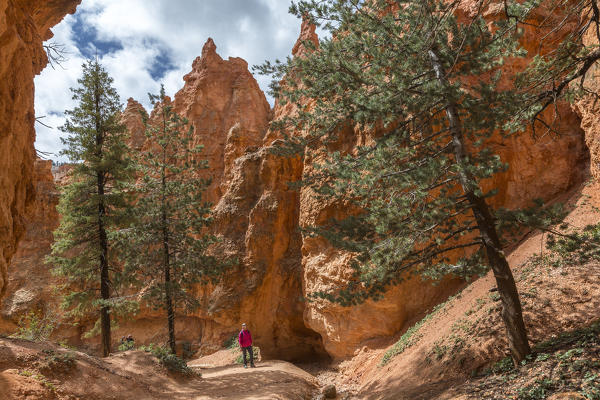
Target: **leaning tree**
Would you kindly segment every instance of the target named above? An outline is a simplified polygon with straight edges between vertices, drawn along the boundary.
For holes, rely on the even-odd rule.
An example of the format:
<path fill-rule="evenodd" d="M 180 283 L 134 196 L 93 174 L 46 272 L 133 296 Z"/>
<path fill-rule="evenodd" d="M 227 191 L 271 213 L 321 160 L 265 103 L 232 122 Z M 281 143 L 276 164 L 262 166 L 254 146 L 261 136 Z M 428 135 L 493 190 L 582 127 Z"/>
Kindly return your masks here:
<path fill-rule="evenodd" d="M 382 296 L 387 288 L 400 282 L 413 272 L 436 278 L 451 274 L 468 277 L 492 268 L 502 303 L 502 315 L 513 360 L 519 363 L 530 351 L 518 291 L 503 249 L 503 229 L 533 220 L 538 226 L 548 225 L 551 220 L 538 202 L 527 210 L 495 210 L 488 199 L 496 193 L 491 178 L 509 167 L 494 152 L 494 144 L 523 129 L 524 113 L 521 108 L 526 94 L 503 82 L 502 65 L 508 59 L 526 55 L 518 44 L 519 24 L 536 4 L 530 1 L 507 5 L 512 17 L 498 19 L 492 23 L 482 18 L 489 1 L 481 0 L 471 16 L 456 16 L 460 1 L 409 0 L 405 1 L 375 0 L 345 0 L 309 1 L 294 3 L 290 11 L 319 25 L 327 33 L 318 45 L 304 43 L 310 49 L 303 56 L 259 67 L 260 72 L 274 75 L 273 92 L 280 103 L 295 103 L 297 112 L 274 122 L 272 126 L 287 137 L 280 153 L 301 152 L 316 160 L 302 182 L 324 201 L 350 204 L 354 210 L 348 217 L 307 228 L 308 234 L 321 235 L 333 245 L 353 254 L 354 278 L 344 287 L 314 295 L 347 305 Z M 344 133 L 349 129 L 371 132 L 368 144 L 340 151 Z M 291 135 L 290 130 L 303 133 Z"/>

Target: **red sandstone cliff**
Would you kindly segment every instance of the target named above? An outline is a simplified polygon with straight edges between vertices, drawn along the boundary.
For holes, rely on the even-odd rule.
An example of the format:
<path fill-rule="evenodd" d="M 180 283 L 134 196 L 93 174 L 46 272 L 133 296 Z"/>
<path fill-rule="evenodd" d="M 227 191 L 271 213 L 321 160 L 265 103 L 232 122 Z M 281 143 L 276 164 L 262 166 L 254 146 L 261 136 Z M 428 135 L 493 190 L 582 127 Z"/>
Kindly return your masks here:
<path fill-rule="evenodd" d="M 584 142 L 584 133 L 580 125 L 580 119 L 570 107 L 563 104 L 560 110 L 559 136 L 549 135 L 534 140 L 529 131 L 514 136 L 495 147 L 502 160 L 510 164 L 510 169 L 505 173 L 496 175 L 488 184 L 498 188 L 498 194 L 492 200 L 494 205 L 508 208 L 526 206 L 535 198 L 550 200 L 581 182 L 586 173 L 589 154 Z M 304 319 L 306 326 L 321 334 L 326 352 L 335 357 L 349 357 L 369 339 L 393 336 L 457 288 L 460 282 L 446 280 L 435 286 L 416 278 L 412 278 L 389 290 L 383 300 L 352 307 L 341 307 L 322 300 L 316 300 L 306 304 Z M 302 248 L 303 294 L 329 290 L 346 283 L 351 274 L 348 254 L 333 248 L 322 238 L 304 238 Z M 333 217 L 340 218 L 346 211 L 337 204 L 323 204 L 316 201 L 309 189 L 301 189 L 299 217 L 299 226 L 318 225 Z M 350 152 L 355 146 L 364 144 L 365 134 L 350 128 L 340 134 L 341 139 L 334 150 Z M 529 28 L 522 39 L 525 46 L 531 49 L 536 48 L 540 32 Z M 475 2 L 465 1 L 460 4 L 459 14 L 469 15 L 477 11 Z M 514 72 L 524 65 L 523 60 L 518 60 L 506 66 L 507 76 L 514 76 Z M 303 173 L 309 172 L 312 167 L 313 152 L 308 151 L 304 163 Z M 490 6 L 485 15 L 487 19 L 493 19 L 499 10 Z M 305 24 L 302 37 L 310 38 L 309 26 Z M 275 116 L 283 114 L 276 107 Z M 284 112 L 294 112 L 289 108 Z"/>
<path fill-rule="evenodd" d="M 34 200 L 34 166 L 35 154 L 33 144 L 35 139 L 34 122 L 34 92 L 33 79 L 47 64 L 47 57 L 41 42 L 52 37 L 50 28 L 56 24 L 68 13 L 73 13 L 81 0 L 55 0 L 39 1 L 17 0 L 0 0 L 0 299 L 6 290 L 7 274 L 7 265 L 17 248 L 17 244 L 24 232 L 24 224 L 25 208 Z"/>
<path fill-rule="evenodd" d="M 204 306 L 197 313 L 177 318 L 178 337 L 201 346 L 206 352 L 215 349 L 238 330 L 240 322 L 248 323 L 264 356 L 291 359 L 315 356 L 325 352 L 334 357 L 347 357 L 369 339 L 395 334 L 455 288 L 457 283 L 447 282 L 435 287 L 414 279 L 390 290 L 384 300 L 346 309 L 323 301 L 301 302 L 302 296 L 346 282 L 349 271 L 347 255 L 331 247 L 324 239 L 302 237 L 298 227 L 322 222 L 334 215 L 343 215 L 344 210 L 332 205 L 317 203 L 308 189 L 292 190 L 287 183 L 297 180 L 311 168 L 310 153 L 306 159 L 277 157 L 269 150 L 278 136 L 267 128 L 271 115 L 278 117 L 294 112 L 293 107 L 276 105 L 272 111 L 244 61 L 238 58 L 222 59 L 216 52 L 216 45 L 209 39 L 185 79 L 185 87 L 174 96 L 173 102 L 177 111 L 188 118 L 195 128 L 196 140 L 205 146 L 204 156 L 208 158 L 210 167 L 206 172 L 214 178 L 208 196 L 214 204 L 216 233 L 222 238 L 222 251 L 237 256 L 240 262 L 218 286 L 197 290 Z M 590 144 L 592 161 L 598 159 L 594 105 L 581 101 L 577 114 L 568 107 L 562 109 L 561 137 L 545 137 L 535 141 L 527 134 L 513 137 L 498 152 L 512 166 L 508 172 L 495 178 L 493 183 L 501 190 L 494 200 L 497 205 L 520 206 L 537 197 L 550 199 L 567 190 L 583 178 L 589 156 L 585 143 Z M 141 342 L 158 342 L 165 334 L 163 316 L 147 309 L 122 325 L 115 337 L 131 332 Z M 130 100 L 122 118 L 131 130 L 133 147 L 142 148 L 144 141 L 140 103 Z M 24 270 L 35 270 L 35 262 L 26 255 L 32 253 L 31 244 L 25 242 L 13 264 Z M 304 22 L 300 39 L 293 50 L 297 57 L 306 51 L 300 40 L 316 40 L 314 28 Z M 364 140 L 364 135 L 349 128 L 339 146 L 350 149 Z M 40 220 L 50 228 L 58 216 L 48 213 Z M 524 41 L 535 42 L 535 32 L 527 32 Z M 22 287 L 10 287 L 11 300 Z M 61 334 L 68 337 L 79 333 L 65 330 Z M 39 251 L 49 251 L 49 244 L 44 242 Z M 40 291 L 36 296 L 47 299 L 47 293 Z"/>
<path fill-rule="evenodd" d="M 54 314 L 58 307 L 58 302 L 53 294 L 54 280 L 44 260 L 50 249 L 53 239 L 53 230 L 59 226 L 59 216 L 56 209 L 59 197 L 59 192 L 56 186 L 52 172 L 52 162 L 38 159 L 35 163 L 35 169 L 33 175 L 35 184 L 36 198 L 34 202 L 28 205 L 25 221 L 26 232 L 20 243 L 11 263 L 8 269 L 7 294 L 3 301 L 0 311 L 0 329 L 6 332 L 13 330 L 20 317 L 31 311 L 42 315 L 49 311 Z"/>

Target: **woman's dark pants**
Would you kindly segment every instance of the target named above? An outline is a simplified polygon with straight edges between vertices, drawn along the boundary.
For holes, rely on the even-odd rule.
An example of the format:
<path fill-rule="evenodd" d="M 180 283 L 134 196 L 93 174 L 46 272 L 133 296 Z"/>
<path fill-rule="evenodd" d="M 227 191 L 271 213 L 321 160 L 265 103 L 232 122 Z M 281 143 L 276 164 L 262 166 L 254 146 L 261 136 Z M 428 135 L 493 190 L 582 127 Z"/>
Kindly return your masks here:
<path fill-rule="evenodd" d="M 247 365 L 246 351 L 247 352 L 249 353 L 250 362 L 251 366 L 254 366 L 253 353 L 252 345 L 246 347 L 242 347 L 243 357 L 243 361 L 244 365 Z"/>

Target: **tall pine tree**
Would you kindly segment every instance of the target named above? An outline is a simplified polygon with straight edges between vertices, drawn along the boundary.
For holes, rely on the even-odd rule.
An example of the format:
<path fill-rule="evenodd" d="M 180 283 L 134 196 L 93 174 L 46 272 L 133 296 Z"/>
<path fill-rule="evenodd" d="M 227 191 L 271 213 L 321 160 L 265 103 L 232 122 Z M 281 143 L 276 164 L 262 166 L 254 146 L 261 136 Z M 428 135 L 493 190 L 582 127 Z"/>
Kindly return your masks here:
<path fill-rule="evenodd" d="M 125 127 L 119 122 L 121 105 L 118 94 L 112 86 L 112 79 L 97 60 L 89 60 L 83 66 L 83 75 L 78 81 L 79 87 L 72 89 L 73 99 L 78 102 L 74 109 L 66 111 L 66 123 L 60 129 L 69 135 L 62 141 L 66 148 L 60 152 L 74 163 L 70 173 L 70 182 L 62 191 L 58 208 L 61 219 L 60 225 L 54 233 L 55 240 L 48 261 L 53 267 L 56 274 L 66 279 L 68 291 L 62 305 L 74 317 L 83 318 L 96 313 L 100 315 L 93 332 L 100 328 L 103 356 L 108 356 L 111 350 L 111 315 L 117 307 L 123 305 L 119 300 L 112 297 L 120 285 L 121 280 L 113 249 L 115 232 L 126 223 L 129 204 L 126 188 L 131 179 L 133 170 L 131 160 L 127 154 Z"/>
<path fill-rule="evenodd" d="M 275 75 L 274 93 L 280 103 L 296 102 L 298 113 L 275 122 L 272 126 L 289 136 L 281 152 L 306 152 L 314 161 L 314 172 L 307 174 L 303 182 L 326 202 L 337 201 L 353 205 L 360 211 L 342 220 L 331 220 L 327 225 L 309 228 L 307 232 L 324 236 L 335 246 L 354 254 L 355 279 L 347 286 L 334 291 L 315 295 L 347 305 L 382 296 L 386 289 L 415 273 L 437 278 L 450 274 L 469 277 L 490 267 L 495 277 L 502 304 L 502 315 L 512 356 L 515 362 L 522 360 L 530 351 L 517 288 L 503 250 L 501 227 L 514 227 L 516 211 L 495 212 L 487 199 L 494 194 L 489 178 L 509 167 L 493 153 L 492 137 L 497 142 L 523 126 L 516 118 L 523 95 L 501 84 L 501 66 L 507 58 L 523 56 L 515 35 L 517 18 L 498 19 L 492 26 L 481 16 L 489 2 L 479 0 L 476 14 L 463 21 L 457 21 L 456 11 L 460 2 L 361 0 L 308 0 L 293 4 L 291 12 L 320 24 L 330 35 L 321 40 L 317 49 L 309 42 L 304 44 L 313 51 L 284 63 L 264 64 L 259 71 Z M 339 151 L 340 135 L 349 126 L 374 133 L 372 144 Z M 511 3 L 511 11 L 524 18 L 532 6 L 531 2 Z M 534 207 L 525 214 L 532 218 L 541 209 Z M 289 135 L 290 130 L 302 130 L 306 135 Z M 535 218 L 537 224 L 550 223 L 547 219 Z"/>
<path fill-rule="evenodd" d="M 193 292 L 194 285 L 218 279 L 227 263 L 208 253 L 209 246 L 216 242 L 216 237 L 206 232 L 211 222 L 210 204 L 202 199 L 210 181 L 199 176 L 200 170 L 207 168 L 207 161 L 199 159 L 202 146 L 193 145 L 193 127 L 173 110 L 173 106 L 165 96 L 164 86 L 158 95 L 149 95 L 155 110 L 151 119 L 145 116 L 147 147 L 140 153 L 138 162 L 137 203 L 135 207 L 135 221 L 127 233 L 127 245 L 129 253 L 127 259 L 128 271 L 140 277 L 143 288 L 143 298 L 153 306 L 166 312 L 169 347 L 175 354 L 175 314 L 178 309 L 192 310 L 200 305 Z"/>

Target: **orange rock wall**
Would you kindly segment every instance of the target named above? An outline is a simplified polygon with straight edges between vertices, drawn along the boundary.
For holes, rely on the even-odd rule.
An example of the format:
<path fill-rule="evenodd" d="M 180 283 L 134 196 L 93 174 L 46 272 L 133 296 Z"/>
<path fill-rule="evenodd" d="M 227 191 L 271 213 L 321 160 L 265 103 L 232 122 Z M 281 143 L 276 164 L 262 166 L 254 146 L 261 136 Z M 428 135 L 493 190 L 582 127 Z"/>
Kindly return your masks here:
<path fill-rule="evenodd" d="M 177 316 L 178 339 L 192 342 L 206 353 L 215 350 L 240 329 L 241 321 L 248 324 L 264 356 L 288 359 L 310 358 L 327 354 L 334 357 L 347 357 L 374 338 L 394 336 L 456 289 L 460 282 L 447 280 L 435 287 L 415 277 L 390 290 L 384 300 L 346 308 L 322 301 L 304 302 L 302 297 L 346 282 L 350 273 L 348 255 L 333 248 L 323 239 L 302 237 L 299 227 L 325 222 L 330 217 L 343 215 L 348 211 L 335 205 L 317 203 L 308 189 L 294 190 L 287 183 L 300 179 L 311 167 L 310 153 L 306 159 L 279 157 L 271 151 L 279 136 L 268 128 L 269 120 L 294 112 L 292 105 L 270 107 L 243 59 L 235 58 L 223 60 L 217 53 L 215 44 L 209 39 L 185 79 L 185 85 L 173 98 L 174 107 L 194 125 L 197 142 L 205 146 L 204 156 L 210 161 L 207 174 L 214 178 L 207 197 L 214 203 L 215 217 L 214 231 L 222 239 L 220 251 L 240 261 L 218 286 L 197 289 L 203 307 L 191 315 Z M 494 178 L 493 184 L 501 190 L 494 200 L 494 205 L 521 206 L 538 197 L 550 199 L 572 187 L 584 177 L 589 156 L 585 141 L 592 150 L 592 165 L 597 159 L 596 111 L 588 104 L 580 103 L 577 114 L 568 107 L 561 107 L 561 137 L 545 136 L 534 140 L 529 134 L 517 135 L 498 146 L 498 152 L 511 166 L 509 171 Z M 145 308 L 138 316 L 122 324 L 114 338 L 131 333 L 141 342 L 160 342 L 166 335 L 163 316 Z M 124 114 L 124 121 L 130 128 L 134 148 L 142 148 L 145 142 L 140 114 L 142 106 L 130 98 Z M 13 264 L 19 269 L 35 271 L 39 264 L 33 256 L 33 244 L 24 244 Z M 44 224 L 46 231 L 57 224 L 57 216 L 48 211 L 52 203 L 50 197 L 42 197 L 40 201 L 47 202 L 36 218 Z M 306 52 L 300 40 L 316 40 L 315 29 L 305 22 L 302 27 L 301 38 L 294 48 L 294 55 L 298 56 Z M 339 146 L 349 149 L 364 141 L 364 135 L 349 129 Z M 60 334 L 82 344 L 81 332 L 65 328 Z M 15 304 L 14 297 L 28 283 L 22 282 L 10 289 L 10 308 Z M 38 239 L 39 232 L 30 238 L 49 251 L 49 244 Z M 535 32 L 528 32 L 523 40 L 534 46 Z M 43 298 L 50 299 L 44 289 L 38 293 Z M 47 181 L 48 174 L 39 174 L 41 182 Z M 35 217 L 27 223 L 36 226 Z"/>
<path fill-rule="evenodd" d="M 28 205 L 25 221 L 26 231 L 8 268 L 7 294 L 0 309 L 0 330 L 5 333 L 14 331 L 19 318 L 31 311 L 44 315 L 50 309 L 54 314 L 58 307 L 58 301 L 53 294 L 53 290 L 55 281 L 44 259 L 50 252 L 53 241 L 53 230 L 59 226 L 59 216 L 56 209 L 59 197 L 59 192 L 55 184 L 52 172 L 52 162 L 38 159 L 34 165 L 34 178 L 36 194 L 35 201 Z"/>
<path fill-rule="evenodd" d="M 33 145 L 35 138 L 34 123 L 35 117 L 33 78 L 47 65 L 47 57 L 41 43 L 53 36 L 49 29 L 56 24 L 68 13 L 72 13 L 81 0 L 56 0 L 40 1 L 18 0 L 0 0 L 0 239 L 0 300 L 6 290 L 7 278 L 7 267 L 24 232 L 24 223 L 25 209 L 34 200 L 34 166 L 35 154 Z"/>
<path fill-rule="evenodd" d="M 207 200 L 216 204 L 228 187 L 234 160 L 243 154 L 246 148 L 260 145 L 266 132 L 271 113 L 270 107 L 257 82 L 249 71 L 247 62 L 240 58 L 231 58 L 224 60 L 217 54 L 214 42 L 210 37 L 203 47 L 202 54 L 194 60 L 191 72 L 184 76 L 185 86 L 174 95 L 173 103 L 175 111 L 187 118 L 193 126 L 196 143 L 204 146 L 202 157 L 208 160 L 212 183 L 208 190 Z"/>
<path fill-rule="evenodd" d="M 550 200 L 581 182 L 587 173 L 588 150 L 585 144 L 580 118 L 567 104 L 560 105 L 560 123 L 556 126 L 560 134 L 539 135 L 535 140 L 530 130 L 501 141 L 492 139 L 491 144 L 502 159 L 510 165 L 509 171 L 497 175 L 484 185 L 496 187 L 499 193 L 490 200 L 494 206 L 516 208 L 530 205 L 532 200 L 538 198 Z M 458 289 L 462 283 L 457 280 L 446 279 L 435 286 L 414 276 L 386 292 L 384 299 L 352 307 L 341 307 L 322 300 L 316 300 L 306 304 L 304 315 L 305 325 L 320 334 L 326 351 L 335 358 L 351 356 L 371 339 L 394 336 L 398 332 L 407 328 L 434 306 Z M 305 295 L 333 289 L 348 282 L 352 272 L 348 254 L 333 248 L 323 238 L 304 238 L 302 248 L 303 291 Z M 347 211 L 336 204 L 321 204 L 314 199 L 309 189 L 304 188 L 301 192 L 299 226 L 319 225 L 334 217 L 343 217 Z M 342 133 L 336 150 L 349 151 L 364 142 L 364 133 L 350 130 Z M 533 54 L 538 48 L 540 32 L 529 28 L 522 38 L 524 46 Z M 512 85 L 512 76 L 526 64 L 526 60 L 514 60 L 505 66 L 505 85 Z M 466 17 L 478 11 L 477 2 L 466 0 L 459 4 L 458 15 Z M 491 5 L 484 13 L 488 20 L 495 18 L 500 9 L 490 1 Z M 307 152 L 303 173 L 309 172 L 312 167 L 311 153 Z M 305 23 L 301 37 L 309 39 L 312 28 Z M 542 19 L 548 17 L 543 10 L 536 18 Z M 275 115 L 280 115 L 281 111 L 276 108 Z M 294 112 L 289 106 L 287 112 Z"/>

